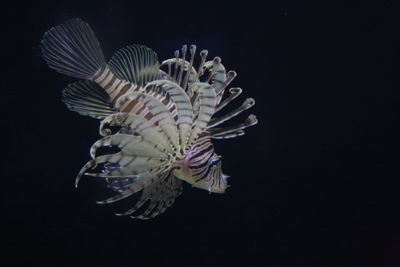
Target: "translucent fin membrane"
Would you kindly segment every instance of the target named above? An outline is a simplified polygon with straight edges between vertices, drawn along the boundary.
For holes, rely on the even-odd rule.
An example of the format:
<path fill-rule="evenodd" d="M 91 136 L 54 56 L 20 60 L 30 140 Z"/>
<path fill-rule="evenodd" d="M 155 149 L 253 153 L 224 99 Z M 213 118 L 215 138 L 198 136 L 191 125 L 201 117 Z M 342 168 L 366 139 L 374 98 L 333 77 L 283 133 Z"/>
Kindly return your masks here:
<path fill-rule="evenodd" d="M 256 125 L 258 121 L 257 120 L 255 115 L 251 114 L 244 122 L 238 125 L 234 126 L 225 127 L 219 128 L 213 128 L 209 129 L 210 134 L 212 137 L 215 136 L 219 136 L 227 134 L 231 134 L 236 132 L 241 133 L 239 131 L 251 126 Z"/>
<path fill-rule="evenodd" d="M 181 87 L 187 92 L 192 84 L 195 82 L 198 82 L 198 73 L 194 67 L 193 67 L 196 49 L 196 45 L 191 45 L 189 50 L 190 54 L 190 62 L 186 61 L 187 47 L 185 44 L 182 48 L 182 59 L 180 56 L 179 50 L 175 50 L 175 58 L 170 59 L 162 62 L 161 66 L 167 66 L 166 75 L 167 73 L 167 79 L 172 81 L 176 83 Z"/>
<path fill-rule="evenodd" d="M 107 117 L 101 122 L 100 129 L 100 135 L 106 136 L 111 134 L 111 130 L 106 125 L 115 126 L 119 126 L 123 128 L 126 133 L 134 135 L 139 135 L 146 141 L 153 144 L 156 144 L 164 150 L 166 154 L 175 152 L 164 132 L 159 128 L 155 126 L 146 119 L 140 116 L 134 114 L 122 113 L 116 113 Z"/>
<path fill-rule="evenodd" d="M 157 174 L 156 172 L 141 175 L 136 178 L 134 183 L 131 184 L 128 189 L 121 192 L 114 196 L 101 201 L 97 201 L 98 204 L 107 204 L 115 202 L 121 200 L 130 196 L 140 191 L 154 183 L 159 179 L 161 173 L 165 171 L 163 170 Z"/>
<path fill-rule="evenodd" d="M 193 70 L 192 69 L 194 61 L 194 57 L 196 52 L 196 47 L 195 45 L 191 45 L 190 50 L 190 56 L 191 56 L 189 65 L 187 69 L 188 70 Z M 186 88 L 189 81 L 190 73 L 189 71 L 187 71 L 187 72 L 184 79 L 182 86 L 182 88 Z M 193 83 L 193 79 L 192 78 L 191 83 Z"/>
<path fill-rule="evenodd" d="M 143 137 L 130 135 L 126 134 L 116 134 L 114 135 L 107 136 L 99 140 L 93 144 L 90 150 L 90 155 L 94 158 L 96 157 L 96 153 L 99 148 L 106 147 L 118 147 L 124 153 L 129 155 L 153 158 L 168 158 L 168 152 L 157 144 L 151 143 L 150 141 L 146 141 Z"/>
<path fill-rule="evenodd" d="M 130 209 L 124 212 L 115 214 L 120 216 L 127 215 L 131 215 L 130 218 L 147 219 L 153 218 L 162 213 L 169 207 L 174 203 L 175 199 L 181 195 L 182 191 L 182 182 L 178 179 L 172 175 L 172 171 L 164 174 L 157 178 L 156 182 L 155 182 L 144 189 L 140 198 L 138 202 Z M 143 207 L 147 202 L 148 204 L 147 208 L 140 212 L 137 211 Z"/>
<path fill-rule="evenodd" d="M 179 138 L 176 121 L 174 119 L 173 115 L 161 101 L 155 97 L 141 92 L 133 92 L 125 95 L 120 98 L 116 104 L 117 108 L 122 112 L 131 113 L 138 115 L 147 119 L 151 123 L 155 126 L 161 128 L 174 150 L 177 150 L 179 147 Z"/>
<path fill-rule="evenodd" d="M 211 128 L 216 126 L 222 123 L 235 117 L 244 111 L 250 108 L 255 105 L 255 101 L 253 98 L 249 98 L 245 100 L 240 107 L 224 115 L 219 117 L 212 120 L 208 126 L 208 128 Z"/>
<path fill-rule="evenodd" d="M 159 70 L 160 63 L 159 65 L 157 54 L 151 49 L 145 46 L 141 45 L 130 45 L 117 51 L 111 59 L 109 63 L 110 68 L 113 73 L 120 79 L 132 82 L 141 87 L 144 87 L 148 82 L 153 81 L 158 79 L 160 75 Z"/>
<path fill-rule="evenodd" d="M 213 139 L 226 139 L 233 138 L 244 135 L 244 131 L 243 130 L 239 130 L 234 132 L 229 133 L 225 133 L 224 135 L 224 133 L 218 134 L 212 136 Z"/>
<path fill-rule="evenodd" d="M 149 87 L 154 86 L 158 87 L 162 90 L 169 94 L 176 106 L 177 112 L 177 122 L 179 133 L 180 146 L 182 150 L 185 150 L 187 142 L 189 138 L 191 130 L 193 126 L 193 119 L 194 117 L 190 101 L 187 95 L 182 88 L 177 85 L 176 83 L 165 80 L 158 80 L 160 81 L 155 81 L 148 84 Z"/>
<path fill-rule="evenodd" d="M 102 88 L 93 81 L 78 81 L 80 82 L 73 83 L 67 86 L 63 91 L 62 96 L 62 100 L 70 110 L 77 112 L 82 115 L 89 116 L 98 119 L 102 119 L 111 114 L 117 112 L 113 105 L 110 98 L 103 88 Z"/>
<path fill-rule="evenodd" d="M 41 42 L 42 55 L 50 67 L 51 68 L 63 74 L 73 77 L 85 79 L 92 79 L 105 63 L 104 57 L 100 47 L 100 45 L 94 33 L 88 24 L 80 19 L 75 18 L 68 21 L 64 24 L 52 28 L 47 32 L 46 32 Z"/>
<path fill-rule="evenodd" d="M 218 105 L 215 111 L 215 113 L 216 113 L 226 106 L 228 104 L 233 100 L 239 96 L 242 92 L 242 89 L 240 88 L 230 88 L 229 91 L 230 95 L 223 101 Z"/>
<path fill-rule="evenodd" d="M 213 116 L 216 104 L 216 95 L 215 91 L 212 86 L 206 83 L 197 83 L 197 88 L 195 89 L 198 93 L 199 110 L 197 114 L 197 117 L 193 126 L 192 132 L 189 140 L 189 144 L 196 140 L 200 134 L 205 132 L 208 124 L 212 116 Z"/>

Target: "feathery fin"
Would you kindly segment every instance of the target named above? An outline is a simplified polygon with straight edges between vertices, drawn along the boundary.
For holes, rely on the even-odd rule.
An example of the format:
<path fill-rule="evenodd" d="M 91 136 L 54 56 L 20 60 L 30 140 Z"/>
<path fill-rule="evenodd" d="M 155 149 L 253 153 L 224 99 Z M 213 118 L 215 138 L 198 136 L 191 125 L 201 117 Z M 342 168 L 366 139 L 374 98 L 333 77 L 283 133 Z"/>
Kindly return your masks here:
<path fill-rule="evenodd" d="M 141 45 L 128 45 L 115 53 L 109 62 L 110 69 L 118 78 L 123 80 L 132 82 L 142 87 L 147 83 L 154 80 L 158 79 L 160 75 L 159 69 L 160 65 L 158 61 L 158 57 L 156 53 L 151 49 L 145 46 Z"/>
<path fill-rule="evenodd" d="M 242 104 L 240 107 L 220 117 L 215 118 L 211 120 L 207 127 L 210 128 L 212 128 L 220 124 L 237 116 L 237 115 L 250 108 L 255 105 L 255 100 L 252 98 L 247 98 Z"/>
<path fill-rule="evenodd" d="M 92 81 L 85 80 L 74 83 L 69 84 L 63 91 L 62 96 L 62 100 L 71 111 L 74 111 L 82 115 L 89 116 L 98 119 L 102 119 L 111 114 L 116 113 L 116 112 L 109 96 L 99 85 Z"/>
<path fill-rule="evenodd" d="M 239 96 L 242 92 L 242 89 L 237 87 L 233 87 L 235 88 L 230 88 L 229 91 L 230 94 L 226 99 L 219 103 L 215 110 L 215 113 L 219 112 L 222 109 L 233 100 Z"/>
<path fill-rule="evenodd" d="M 150 88 L 154 86 L 158 87 L 159 89 L 169 94 L 173 101 L 176 105 L 178 117 L 177 118 L 177 123 L 179 132 L 180 144 L 183 151 L 186 147 L 187 141 L 190 136 L 191 129 L 193 125 L 193 110 L 191 105 L 190 100 L 184 90 L 176 83 L 171 81 L 165 80 L 157 80 L 159 81 L 154 81 L 148 84 L 145 89 Z"/>
<path fill-rule="evenodd" d="M 105 136 L 111 134 L 111 130 L 106 127 L 107 124 L 113 126 L 121 126 L 131 134 L 134 134 L 142 136 L 144 140 L 148 141 L 149 143 L 156 144 L 172 154 L 173 150 L 166 136 L 159 127 L 155 126 L 145 118 L 134 114 L 122 113 L 115 113 L 105 118 L 101 123 L 99 131 L 102 136 Z"/>
<path fill-rule="evenodd" d="M 199 108 L 198 115 L 194 123 L 190 138 L 189 139 L 189 145 L 197 139 L 199 135 L 205 131 L 209 122 L 211 118 L 214 113 L 217 101 L 216 94 L 214 88 L 210 85 L 206 83 L 196 83 L 196 90 L 198 93 L 198 98 Z"/>
<path fill-rule="evenodd" d="M 110 147 L 115 146 L 121 149 L 121 151 L 128 155 L 135 156 L 147 157 L 158 158 L 164 158 L 168 156 L 166 152 L 156 144 L 152 144 L 141 137 L 125 134 L 116 134 L 107 136 L 95 142 L 92 146 L 90 150 L 90 154 L 92 158 L 96 158 L 96 153 L 99 148 L 106 147 Z"/>
<path fill-rule="evenodd" d="M 174 203 L 175 199 L 181 195 L 182 191 L 182 181 L 177 178 L 170 172 L 170 173 L 163 174 L 158 178 L 156 182 L 150 185 L 144 189 L 141 197 L 134 207 L 125 212 L 116 214 L 119 215 L 130 215 L 131 218 L 143 219 L 150 219 L 162 213 L 169 207 Z M 150 203 L 146 210 L 136 215 L 131 215 L 134 213 L 148 201 L 150 201 Z"/>
<path fill-rule="evenodd" d="M 41 42 L 42 56 L 51 68 L 63 74 L 73 77 L 91 80 L 105 64 L 104 57 L 98 41 L 90 26 L 85 22 L 78 18 L 74 18 L 65 23 L 52 28 L 46 32 Z"/>
<path fill-rule="evenodd" d="M 224 135 L 234 133 L 238 133 L 239 135 L 241 134 L 240 130 L 242 130 L 246 128 L 257 124 L 259 122 L 258 121 L 255 115 L 251 114 L 250 114 L 244 122 L 237 125 L 226 127 L 225 127 L 217 128 L 219 127 L 211 128 L 209 130 L 211 137 Z"/>

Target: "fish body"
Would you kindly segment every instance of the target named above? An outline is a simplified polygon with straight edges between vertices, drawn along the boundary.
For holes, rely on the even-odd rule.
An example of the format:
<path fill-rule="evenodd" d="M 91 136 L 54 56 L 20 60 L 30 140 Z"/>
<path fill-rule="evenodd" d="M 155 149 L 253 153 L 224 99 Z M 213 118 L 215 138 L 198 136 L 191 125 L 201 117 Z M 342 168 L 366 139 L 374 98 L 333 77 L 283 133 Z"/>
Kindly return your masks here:
<path fill-rule="evenodd" d="M 246 110 L 254 105 L 254 99 L 246 99 L 239 108 L 220 116 L 214 116 L 242 92 L 241 88 L 230 88 L 228 96 L 223 99 L 224 93 L 237 74 L 233 71 L 226 71 L 219 56 L 207 62 L 207 50 L 201 50 L 199 67 L 195 68 L 196 45 L 184 46 L 175 52 L 175 57 L 159 63 L 157 54 L 149 48 L 142 45 L 131 45 L 117 51 L 110 61 L 106 62 L 98 41 L 90 26 L 80 19 L 71 19 L 65 23 L 55 27 L 46 32 L 41 43 L 42 54 L 49 67 L 61 73 L 81 80 L 67 86 L 63 91 L 62 100 L 70 110 L 101 120 L 99 132 L 102 138 L 94 143 L 90 150 L 91 160 L 86 163 L 80 171 L 76 179 L 76 187 L 83 176 L 92 176 L 106 179 L 108 187 L 116 193 L 114 196 L 98 202 L 100 204 L 113 203 L 141 191 L 141 196 L 131 209 L 117 215 L 128 215 L 135 218 L 147 219 L 152 218 L 165 211 L 182 192 L 182 181 L 210 192 L 223 193 L 227 187 L 227 175 L 222 173 L 221 157 L 214 150 L 212 139 L 225 139 L 243 135 L 244 129 L 257 123 L 256 117 L 252 114 L 241 124 L 232 126 L 216 127 Z M 118 152 L 112 153 L 97 153 L 103 148 L 117 148 Z"/>

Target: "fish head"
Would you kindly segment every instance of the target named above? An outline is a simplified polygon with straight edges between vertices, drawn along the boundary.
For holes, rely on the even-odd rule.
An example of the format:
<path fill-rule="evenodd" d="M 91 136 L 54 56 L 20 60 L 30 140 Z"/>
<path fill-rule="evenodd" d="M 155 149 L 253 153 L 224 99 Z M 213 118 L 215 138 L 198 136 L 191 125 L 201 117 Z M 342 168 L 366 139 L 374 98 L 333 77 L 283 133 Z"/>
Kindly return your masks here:
<path fill-rule="evenodd" d="M 177 177 L 189 183 L 194 187 L 206 190 L 215 193 L 224 193 L 227 187 L 227 178 L 230 177 L 222 172 L 222 166 L 221 157 L 215 153 L 211 143 L 210 142 L 211 147 L 206 147 L 201 152 L 197 151 L 189 151 L 182 160 L 176 162 L 174 174 Z"/>

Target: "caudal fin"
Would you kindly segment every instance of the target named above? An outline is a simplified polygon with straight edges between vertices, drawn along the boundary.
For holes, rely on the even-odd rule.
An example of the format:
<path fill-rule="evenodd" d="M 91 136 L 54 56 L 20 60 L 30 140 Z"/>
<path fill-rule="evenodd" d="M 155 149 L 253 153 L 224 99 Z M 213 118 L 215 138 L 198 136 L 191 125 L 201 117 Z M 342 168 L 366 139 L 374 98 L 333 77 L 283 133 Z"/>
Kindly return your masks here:
<path fill-rule="evenodd" d="M 89 25 L 85 22 L 78 18 L 74 18 L 63 24 L 54 27 L 46 32 L 41 42 L 41 48 L 43 57 L 51 68 L 63 74 L 73 77 L 91 80 L 106 63 L 99 43 L 94 33 Z"/>

